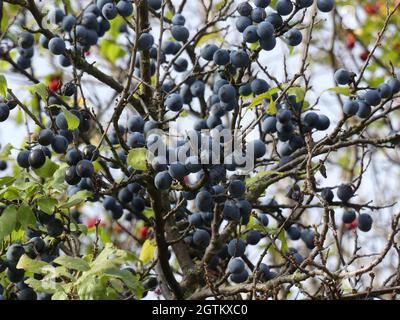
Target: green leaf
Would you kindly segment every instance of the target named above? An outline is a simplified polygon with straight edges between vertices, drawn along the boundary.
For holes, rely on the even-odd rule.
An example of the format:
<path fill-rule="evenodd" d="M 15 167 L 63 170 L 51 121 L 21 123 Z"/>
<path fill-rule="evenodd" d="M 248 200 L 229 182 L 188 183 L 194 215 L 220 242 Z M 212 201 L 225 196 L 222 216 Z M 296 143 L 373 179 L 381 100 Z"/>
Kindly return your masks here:
<path fill-rule="evenodd" d="M 105 231 L 103 227 L 99 226 L 98 230 L 99 234 L 99 237 L 101 241 L 104 245 L 111 243 L 112 240 L 111 239 L 109 234 Z"/>
<path fill-rule="evenodd" d="M 71 280 L 76 281 L 76 280 L 73 275 L 72 275 L 69 273 L 67 268 L 63 266 L 58 266 L 51 270 L 53 272 L 49 275 L 55 277 L 65 277 Z"/>
<path fill-rule="evenodd" d="M 275 115 L 277 113 L 276 106 L 276 102 L 273 100 L 271 100 L 268 105 L 267 109 L 267 113 L 271 115 Z"/>
<path fill-rule="evenodd" d="M 97 172 L 101 171 L 102 167 L 99 161 L 96 161 L 92 162 L 94 169 L 95 172 Z"/>
<path fill-rule="evenodd" d="M 288 89 L 288 94 L 297 96 L 296 97 L 296 102 L 298 103 L 304 101 L 305 95 L 305 89 L 301 87 L 292 87 Z"/>
<path fill-rule="evenodd" d="M 68 295 L 63 291 L 58 291 L 54 294 L 53 294 L 51 299 L 54 300 L 68 300 Z"/>
<path fill-rule="evenodd" d="M 57 203 L 57 200 L 49 197 L 44 197 L 37 200 L 38 209 L 50 215 L 54 213 L 54 210 Z"/>
<path fill-rule="evenodd" d="M 64 163 L 59 166 L 59 167 L 54 173 L 52 179 L 48 179 L 45 184 L 45 187 L 47 190 L 52 189 L 60 190 L 64 190 L 66 189 L 65 178 L 65 173 L 69 166 Z"/>
<path fill-rule="evenodd" d="M 15 114 L 15 118 L 14 116 L 15 122 L 19 125 L 21 125 L 23 122 L 23 117 L 24 113 L 23 113 L 22 109 L 18 109 Z"/>
<path fill-rule="evenodd" d="M 44 100 L 46 100 L 47 92 L 48 94 L 48 89 L 46 85 L 42 83 L 38 83 L 28 87 L 28 91 L 32 94 L 37 94 Z"/>
<path fill-rule="evenodd" d="M 261 232 L 265 232 L 266 228 L 262 225 L 259 223 L 255 223 L 254 220 L 254 216 L 253 219 L 253 225 L 251 225 L 251 228 L 257 231 Z M 256 220 L 257 222 L 259 221 L 257 220 Z M 248 226 L 249 228 L 249 223 Z"/>
<path fill-rule="evenodd" d="M 100 277 L 92 276 L 87 278 L 81 283 L 77 289 L 78 296 L 82 300 L 106 300 L 115 299 L 118 297 L 118 293 L 113 289 L 108 286 L 108 277 L 104 276 Z"/>
<path fill-rule="evenodd" d="M 333 88 L 328 89 L 325 91 L 333 92 L 339 94 L 346 95 L 344 96 L 349 96 L 350 94 L 350 88 L 348 87 L 335 87 Z"/>
<path fill-rule="evenodd" d="M 21 242 L 25 235 L 25 231 L 23 229 L 19 228 L 18 230 L 13 230 L 11 234 L 11 241 L 12 243 L 16 241 Z"/>
<path fill-rule="evenodd" d="M 119 30 L 119 26 L 124 23 L 125 23 L 125 21 L 122 16 L 117 16 L 117 17 L 111 20 L 110 23 L 110 29 L 108 32 L 108 33 L 111 37 L 114 40 L 118 38 L 120 34 Z"/>
<path fill-rule="evenodd" d="M 23 269 L 26 271 L 34 273 L 43 274 L 48 272 L 43 268 L 48 267 L 52 268 L 52 266 L 45 262 L 40 260 L 34 260 L 30 258 L 25 254 L 20 258 L 20 259 L 16 267 L 18 269 Z"/>
<path fill-rule="evenodd" d="M 20 207 L 17 213 L 17 217 L 18 221 L 21 225 L 22 228 L 24 229 L 29 226 L 34 226 L 36 222 L 36 219 L 32 209 L 28 206 L 23 205 L 23 206 Z"/>
<path fill-rule="evenodd" d="M 154 211 L 152 209 L 146 208 L 143 212 L 144 215 L 148 218 L 154 217 Z"/>
<path fill-rule="evenodd" d="M 205 34 L 199 38 L 198 42 L 197 40 L 196 47 L 200 47 L 205 43 L 210 40 L 211 40 L 211 42 L 215 44 L 221 43 L 225 40 L 224 39 L 220 34 L 219 30 L 218 30 Z"/>
<path fill-rule="evenodd" d="M 251 43 L 250 48 L 251 51 L 256 51 L 259 47 L 260 49 L 260 45 L 258 41 L 254 43 Z"/>
<path fill-rule="evenodd" d="M 5 98 L 7 95 L 7 81 L 4 75 L 0 75 L 0 95 Z"/>
<path fill-rule="evenodd" d="M 279 234 L 278 239 L 280 240 L 281 244 L 281 250 L 284 254 L 287 251 L 288 247 L 287 241 L 286 239 L 285 232 L 283 229 Z"/>
<path fill-rule="evenodd" d="M 92 262 L 92 268 L 89 272 L 94 273 L 101 271 L 101 272 L 116 265 L 119 265 L 125 263 L 128 256 L 128 254 L 126 251 L 117 249 L 114 247 L 112 243 L 108 243 L 98 256 L 94 262 Z"/>
<path fill-rule="evenodd" d="M 83 259 L 69 256 L 61 256 L 57 258 L 53 261 L 53 262 L 70 269 L 81 271 L 88 271 L 90 268 L 89 264 L 85 261 Z"/>
<path fill-rule="evenodd" d="M 132 167 L 137 170 L 147 171 L 147 149 L 143 148 L 135 148 L 130 151 L 128 155 L 127 163 Z"/>
<path fill-rule="evenodd" d="M 10 206 L 9 206 L 5 209 L 0 217 L 0 239 L 4 239 L 6 237 L 11 234 L 15 227 L 17 222 L 17 210 L 16 206 L 12 205 Z"/>
<path fill-rule="evenodd" d="M 165 18 L 168 18 L 166 19 L 171 20 L 173 17 L 173 13 L 171 11 L 167 11 L 165 14 Z"/>
<path fill-rule="evenodd" d="M 88 229 L 86 225 L 82 224 L 71 223 L 70 226 L 70 231 L 73 232 L 78 232 L 78 230 L 81 234 L 82 233 L 86 235 L 88 233 Z"/>
<path fill-rule="evenodd" d="M 0 191 L 0 194 L 6 199 L 12 201 L 21 199 L 21 194 L 19 190 L 15 187 L 11 185 L 10 186 Z"/>
<path fill-rule="evenodd" d="M 49 178 L 53 177 L 54 173 L 58 170 L 59 166 L 59 165 L 53 162 L 47 157 L 46 158 L 45 164 L 42 167 L 37 169 L 33 169 L 36 174 L 40 177 L 45 178 Z"/>
<path fill-rule="evenodd" d="M 16 180 L 15 177 L 6 176 L 1 178 L 0 179 L 0 186 L 8 186 L 10 185 Z"/>
<path fill-rule="evenodd" d="M 82 203 L 86 201 L 87 199 L 93 195 L 92 192 L 91 192 L 87 190 L 82 190 L 78 192 L 71 197 L 69 199 L 66 203 L 62 204 L 59 208 L 64 209 L 66 209 L 71 207 Z"/>
<path fill-rule="evenodd" d="M 22 180 L 19 180 L 14 183 L 14 187 L 17 188 L 17 189 L 25 192 L 31 190 L 32 188 L 36 188 L 37 184 L 38 183 L 34 181 L 26 182 Z"/>
<path fill-rule="evenodd" d="M 4 147 L 0 153 L 0 159 L 3 160 L 7 160 L 11 154 L 11 150 L 14 149 L 13 145 L 9 143 L 5 146 Z"/>
<path fill-rule="evenodd" d="M 27 285 L 36 291 L 39 292 L 52 294 L 56 292 L 56 288 L 55 287 L 57 286 L 62 287 L 54 281 L 49 279 L 46 282 L 46 279 L 38 280 L 37 280 L 33 278 L 29 278 L 24 281 Z"/>
<path fill-rule="evenodd" d="M 278 92 L 280 89 L 276 87 L 277 88 L 272 88 L 268 90 L 268 91 L 254 97 L 251 103 L 248 108 L 250 109 L 262 104 L 264 100 L 265 99 L 269 99 L 271 102 L 272 98 L 272 95 Z"/>
<path fill-rule="evenodd" d="M 179 117 L 183 118 L 188 116 L 189 114 L 187 110 L 183 110 L 179 115 Z"/>
<path fill-rule="evenodd" d="M 115 289 L 119 294 L 122 294 L 125 290 L 125 288 L 123 282 L 121 280 L 113 278 L 109 280 L 110 284 L 114 290 Z"/>
<path fill-rule="evenodd" d="M 117 278 L 123 281 L 127 287 L 131 289 L 137 296 L 141 297 L 143 293 L 144 289 L 138 278 L 138 276 L 133 275 L 130 271 L 126 270 L 122 270 L 118 268 L 114 267 L 109 269 L 104 272 L 104 274 L 112 277 Z"/>
<path fill-rule="evenodd" d="M 227 0 L 223 0 L 219 1 L 219 2 L 215 4 L 215 10 L 217 11 L 221 11 L 219 10 L 223 9 L 226 4 Z"/>
<path fill-rule="evenodd" d="M 103 39 L 100 44 L 100 52 L 102 56 L 113 63 L 119 58 L 123 57 L 126 55 L 126 51 L 122 48 L 120 44 L 118 44 L 114 41 L 106 39 Z"/>
<path fill-rule="evenodd" d="M 149 262 L 153 259 L 155 251 L 157 247 L 151 240 L 147 239 L 143 244 L 140 254 L 139 259 L 144 264 L 148 263 Z"/>
<path fill-rule="evenodd" d="M 69 131 L 70 130 L 74 130 L 78 128 L 80 123 L 80 119 L 69 111 L 67 110 L 65 106 L 58 106 L 62 111 L 64 114 L 67 121 Z"/>

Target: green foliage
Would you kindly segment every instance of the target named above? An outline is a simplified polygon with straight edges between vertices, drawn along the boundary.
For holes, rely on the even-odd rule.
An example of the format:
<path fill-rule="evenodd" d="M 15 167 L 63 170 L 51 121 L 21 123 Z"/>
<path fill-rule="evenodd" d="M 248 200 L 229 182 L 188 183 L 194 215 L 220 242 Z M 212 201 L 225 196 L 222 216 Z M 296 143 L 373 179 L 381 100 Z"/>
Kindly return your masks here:
<path fill-rule="evenodd" d="M 54 260 L 54 263 L 65 267 L 68 269 L 80 271 L 86 271 L 90 270 L 90 265 L 84 260 L 83 259 L 69 256 L 60 256 Z"/>
<path fill-rule="evenodd" d="M 21 228 L 25 229 L 27 227 L 32 227 L 35 225 L 36 221 L 36 219 L 33 211 L 30 206 L 24 205 L 23 205 L 18 209 L 17 214 L 17 218 L 20 224 L 21 224 Z"/>
<path fill-rule="evenodd" d="M 6 237 L 11 234 L 15 227 L 17 222 L 17 207 L 13 205 L 9 206 L 5 209 L 0 217 L 0 239 L 4 239 Z"/>
<path fill-rule="evenodd" d="M 69 300 L 73 299 L 92 300 L 118 299 L 122 293 L 128 291 L 133 294 L 138 298 L 142 296 L 144 289 L 139 280 L 139 277 L 126 270 L 121 270 L 121 265 L 135 261 L 134 257 L 126 251 L 117 249 L 111 244 L 107 244 L 97 257 L 87 256 L 81 257 L 61 256 L 55 259 L 54 263 L 59 266 L 54 266 L 45 262 L 29 258 L 27 255 L 23 255 L 17 264 L 17 268 L 25 270 L 30 275 L 26 283 L 35 290 L 39 292 L 46 292 L 54 294 L 52 300 Z M 43 275 L 43 279 L 39 281 L 33 278 L 34 273 Z"/>
<path fill-rule="evenodd" d="M 58 106 L 62 111 L 64 114 L 68 124 L 68 129 L 70 130 L 74 130 L 78 128 L 80 123 L 80 121 L 78 117 L 67 110 L 65 106 Z"/>
<path fill-rule="evenodd" d="M 147 149 L 145 148 L 136 148 L 131 150 L 130 150 L 128 155 L 127 162 L 132 167 L 137 170 L 146 171 L 148 170 L 147 163 Z"/>
<path fill-rule="evenodd" d="M 5 97 L 7 96 L 7 81 L 4 75 L 0 75 L 0 96 Z"/>
<path fill-rule="evenodd" d="M 38 83 L 28 87 L 28 91 L 32 94 L 37 94 L 44 100 L 46 100 L 46 97 L 48 93 L 48 89 L 46 85 L 42 83 Z"/>
<path fill-rule="evenodd" d="M 92 196 L 92 194 L 90 191 L 86 190 L 81 190 L 68 199 L 66 202 L 61 205 L 60 206 L 61 209 L 71 208 L 73 206 L 81 204 L 87 200 L 88 198 Z"/>
<path fill-rule="evenodd" d="M 8 160 L 11 158 L 9 157 L 11 154 L 11 150 L 14 149 L 13 145 L 9 143 L 3 147 L 0 153 L 0 160 Z"/>
<path fill-rule="evenodd" d="M 348 87 L 335 87 L 333 88 L 327 89 L 327 91 L 332 92 L 343 95 L 348 96 L 350 95 L 350 88 Z"/>
<path fill-rule="evenodd" d="M 269 102 L 268 113 L 273 114 L 277 113 L 276 112 L 275 103 L 273 99 L 272 100 L 272 95 L 278 92 L 279 92 L 280 89 L 278 88 L 272 88 L 268 90 L 268 91 L 256 96 L 256 97 L 253 98 L 251 103 L 248 108 L 250 109 L 262 104 L 265 99 L 271 100 Z"/>
<path fill-rule="evenodd" d="M 44 165 L 40 168 L 38 169 L 34 169 L 34 171 L 39 177 L 46 178 L 51 178 L 58 169 L 59 167 L 59 165 L 55 163 L 48 158 L 46 156 L 46 161 Z"/>
<path fill-rule="evenodd" d="M 57 200 L 53 198 L 45 196 L 37 200 L 37 205 L 39 209 L 40 210 L 50 215 L 54 213 L 55 208 L 57 204 Z"/>
<path fill-rule="evenodd" d="M 119 58 L 123 57 L 126 55 L 126 51 L 118 44 L 114 41 L 113 40 L 103 39 L 100 44 L 100 52 L 102 56 L 108 60 L 113 63 Z"/>

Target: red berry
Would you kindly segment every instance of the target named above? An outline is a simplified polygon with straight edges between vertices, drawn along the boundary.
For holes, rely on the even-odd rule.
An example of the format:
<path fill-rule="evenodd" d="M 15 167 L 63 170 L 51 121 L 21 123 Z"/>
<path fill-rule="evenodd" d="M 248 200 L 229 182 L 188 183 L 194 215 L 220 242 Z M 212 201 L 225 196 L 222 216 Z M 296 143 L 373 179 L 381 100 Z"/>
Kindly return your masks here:
<path fill-rule="evenodd" d="M 381 5 L 380 1 L 378 1 L 374 4 L 366 4 L 364 7 L 365 10 L 368 15 L 372 15 L 377 13 L 379 10 Z"/>
<path fill-rule="evenodd" d="M 364 8 L 367 13 L 367 14 L 372 15 L 378 13 L 382 5 L 381 1 L 378 0 L 365 5 Z"/>
<path fill-rule="evenodd" d="M 59 90 L 62 86 L 62 79 L 58 77 L 54 77 L 56 78 L 51 78 L 48 86 L 51 91 L 55 92 Z"/>
<path fill-rule="evenodd" d="M 349 33 L 348 32 L 346 41 L 347 45 L 348 50 L 349 49 L 353 49 L 355 45 L 356 39 L 353 33 Z"/>
<path fill-rule="evenodd" d="M 142 226 L 139 230 L 139 234 L 142 239 L 148 238 L 147 237 L 147 236 L 149 232 L 149 227 L 145 226 Z"/>
<path fill-rule="evenodd" d="M 122 233 L 123 231 L 122 227 L 120 226 L 122 225 L 116 224 L 115 224 L 113 228 L 114 230 L 114 232 L 118 233 Z"/>
<path fill-rule="evenodd" d="M 348 230 L 352 230 L 356 228 L 357 228 L 358 224 L 358 218 L 356 218 L 353 222 L 349 224 L 345 224 L 345 228 Z"/>
<path fill-rule="evenodd" d="M 364 61 L 365 61 L 367 60 L 369 55 L 369 51 L 364 51 L 364 52 L 360 54 L 360 59 Z"/>
<path fill-rule="evenodd" d="M 86 222 L 86 224 L 87 228 L 91 228 L 95 226 L 100 220 L 98 218 L 94 217 L 93 218 L 89 218 Z"/>

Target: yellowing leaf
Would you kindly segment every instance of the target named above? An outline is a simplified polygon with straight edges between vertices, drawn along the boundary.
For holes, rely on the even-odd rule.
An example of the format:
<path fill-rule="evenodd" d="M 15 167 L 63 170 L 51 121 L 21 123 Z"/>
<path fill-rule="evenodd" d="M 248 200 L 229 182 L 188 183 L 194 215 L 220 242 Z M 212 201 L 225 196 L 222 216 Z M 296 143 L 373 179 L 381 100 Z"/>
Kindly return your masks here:
<path fill-rule="evenodd" d="M 220 11 L 225 6 L 227 1 L 226 0 L 223 0 L 219 1 L 219 2 L 215 4 L 215 9 L 216 11 Z"/>
<path fill-rule="evenodd" d="M 20 259 L 16 267 L 18 269 L 23 269 L 26 271 L 41 274 L 46 273 L 44 269 L 42 268 L 47 267 L 47 266 L 51 268 L 46 262 L 29 258 L 25 253 Z"/>
<path fill-rule="evenodd" d="M 156 246 L 152 241 L 148 240 L 146 240 L 143 245 L 141 251 L 139 258 L 140 261 L 144 264 L 148 263 L 149 262 L 153 259 L 155 251 L 157 247 Z"/>
<path fill-rule="evenodd" d="M 137 170 L 145 171 L 148 169 L 147 166 L 147 149 L 143 148 L 135 148 L 130 151 L 128 155 L 127 162 L 131 167 Z"/>
<path fill-rule="evenodd" d="M 189 114 L 187 110 L 184 110 L 178 115 L 182 118 L 187 117 Z"/>
<path fill-rule="evenodd" d="M 173 17 L 173 13 L 171 11 L 167 11 L 165 14 L 165 18 L 168 18 L 166 19 L 171 20 Z"/>

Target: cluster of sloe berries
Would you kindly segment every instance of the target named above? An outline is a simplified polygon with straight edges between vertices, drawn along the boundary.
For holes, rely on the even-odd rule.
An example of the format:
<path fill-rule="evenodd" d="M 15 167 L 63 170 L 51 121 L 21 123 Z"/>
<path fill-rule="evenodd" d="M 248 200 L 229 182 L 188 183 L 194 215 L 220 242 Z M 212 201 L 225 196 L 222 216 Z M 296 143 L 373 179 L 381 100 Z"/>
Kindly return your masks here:
<path fill-rule="evenodd" d="M 377 88 L 370 88 L 361 92 L 358 92 L 358 95 L 344 103 L 343 108 L 344 114 L 350 117 L 355 115 L 362 119 L 368 118 L 371 114 L 372 108 L 378 106 L 382 101 L 386 101 L 391 98 L 400 91 L 400 84 L 399 75 L 398 75 L 389 79 L 384 83 L 380 84 Z M 333 76 L 338 85 L 349 85 L 354 84 L 355 74 L 345 69 L 338 69 Z"/>

